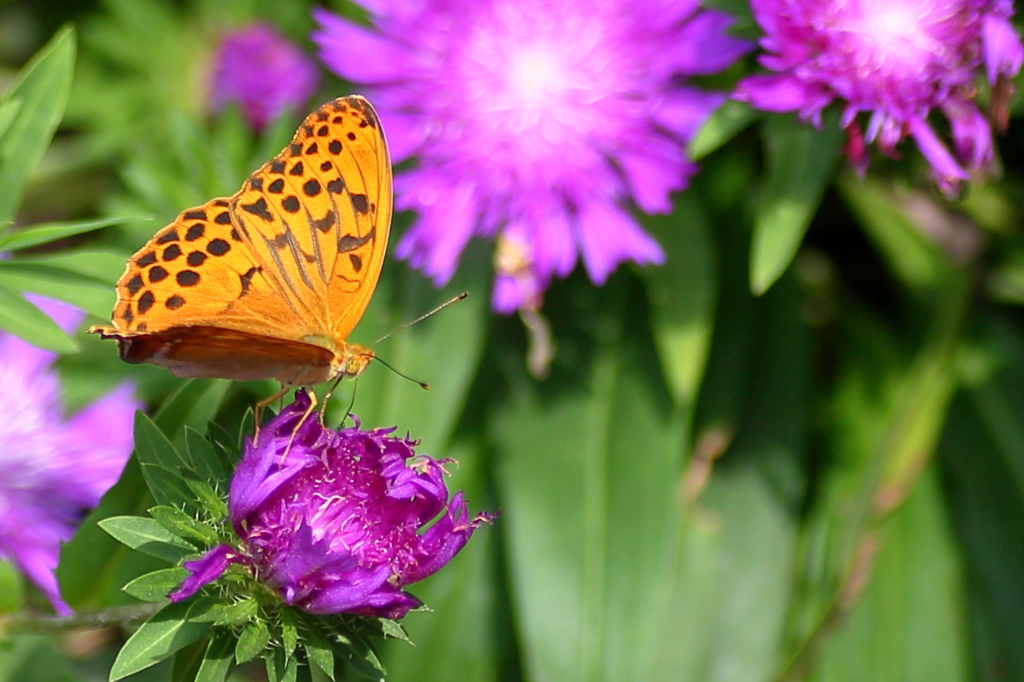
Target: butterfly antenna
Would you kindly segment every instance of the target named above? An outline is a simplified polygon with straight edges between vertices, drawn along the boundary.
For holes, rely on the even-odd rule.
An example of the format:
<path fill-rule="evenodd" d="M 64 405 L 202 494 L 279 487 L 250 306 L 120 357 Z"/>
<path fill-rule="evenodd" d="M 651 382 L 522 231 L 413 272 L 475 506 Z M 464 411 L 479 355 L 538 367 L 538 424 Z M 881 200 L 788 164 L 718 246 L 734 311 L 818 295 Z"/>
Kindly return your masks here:
<path fill-rule="evenodd" d="M 409 322 L 405 323 L 378 339 L 374 344 L 376 345 L 398 332 L 420 322 L 447 307 L 468 297 L 468 292 L 464 292 L 443 303 L 426 313 Z M 391 370 L 404 377 L 404 375 L 391 368 Z M 409 379 L 417 383 L 423 383 L 412 379 Z"/>
<path fill-rule="evenodd" d="M 379 356 L 375 356 L 375 360 L 393 372 L 397 375 L 418 385 L 425 390 L 429 390 L 429 384 L 411 377 L 401 372 L 383 360 Z"/>

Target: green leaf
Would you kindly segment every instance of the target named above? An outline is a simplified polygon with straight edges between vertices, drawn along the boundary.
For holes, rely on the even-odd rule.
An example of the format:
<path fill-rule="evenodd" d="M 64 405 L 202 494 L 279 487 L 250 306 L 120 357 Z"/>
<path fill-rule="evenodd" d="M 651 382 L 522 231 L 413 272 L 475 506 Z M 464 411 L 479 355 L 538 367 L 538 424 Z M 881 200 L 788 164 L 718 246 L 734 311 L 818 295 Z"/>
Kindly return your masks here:
<path fill-rule="evenodd" d="M 156 465 L 142 464 L 141 468 L 147 485 L 157 503 L 164 505 L 182 506 L 193 512 L 198 512 L 197 505 L 191 493 L 191 489 L 183 476 Z"/>
<path fill-rule="evenodd" d="M 226 503 L 222 496 L 217 493 L 211 486 L 204 481 L 193 478 L 189 476 L 185 478 L 185 483 L 190 491 L 194 494 L 199 503 L 200 507 L 206 512 L 211 519 L 221 519 L 226 517 L 228 513 L 228 508 Z"/>
<path fill-rule="evenodd" d="M 561 290 L 562 300 L 551 290 L 546 305 L 565 307 L 554 333 L 560 344 L 559 357 L 573 357 L 572 363 L 556 364 L 543 385 L 525 381 L 520 370 L 508 371 L 508 399 L 495 407 L 493 436 L 499 464 L 496 478 L 502 501 L 499 523 L 508 540 L 509 566 L 516 617 L 521 627 L 525 679 L 656 679 L 650 667 L 662 640 L 676 636 L 661 627 L 668 614 L 663 596 L 674 582 L 673 560 L 679 521 L 676 486 L 685 429 L 662 377 L 656 352 L 646 331 L 645 307 L 634 304 L 644 296 L 635 280 L 619 272 L 598 292 L 581 283 Z"/>
<path fill-rule="evenodd" d="M 772 116 L 765 122 L 764 131 L 767 161 L 766 180 L 758 202 L 750 264 L 750 287 L 755 294 L 763 294 L 783 273 L 796 254 L 804 234 L 823 196 L 832 174 L 832 170 L 840 151 L 842 133 L 834 116 L 826 116 L 820 130 L 801 123 L 793 116 Z"/>
<path fill-rule="evenodd" d="M 209 644 L 209 639 L 201 639 L 178 650 L 173 658 L 170 678 L 170 682 L 193 682 L 198 672 Z"/>
<path fill-rule="evenodd" d="M 205 622 L 220 626 L 232 626 L 252 622 L 259 612 L 259 603 L 255 598 L 249 597 L 230 604 L 224 604 L 220 603 L 212 605 L 209 610 L 195 617 L 196 622 Z"/>
<path fill-rule="evenodd" d="M 7 96 L 9 100 L 19 101 L 20 105 L 0 139 L 0 227 L 11 223 L 21 199 L 29 175 L 43 155 L 63 114 L 70 91 L 75 57 L 75 33 L 71 27 L 60 30 L 33 58 L 19 75 L 19 79 Z"/>
<path fill-rule="evenodd" d="M 959 552 L 947 526 L 947 515 L 934 470 L 929 470 L 906 503 L 887 520 L 876 539 L 878 554 L 873 565 L 857 567 L 871 573 L 857 578 L 870 578 L 863 593 L 844 619 L 843 626 L 826 641 L 814 680 L 821 682 L 832 682 L 891 679 L 896 670 L 900 679 L 936 682 L 965 682 L 975 677 L 968 674 L 968 663 L 971 657 L 965 630 L 963 580 L 959 570 Z"/>
<path fill-rule="evenodd" d="M 256 620 L 248 624 L 239 635 L 235 650 L 235 660 L 239 663 L 244 663 L 253 659 L 266 649 L 270 641 L 270 634 L 267 624 L 261 620 Z"/>
<path fill-rule="evenodd" d="M 265 656 L 265 660 L 268 682 L 297 682 L 298 662 L 294 657 L 288 658 L 282 649 L 276 648 Z"/>
<path fill-rule="evenodd" d="M 14 121 L 21 106 L 21 100 L 17 99 L 9 98 L 0 103 L 0 139 L 2 139 L 6 132 Z"/>
<path fill-rule="evenodd" d="M 182 445 L 185 437 L 183 431 L 186 426 L 201 434 L 205 434 L 208 422 L 213 420 L 231 383 L 225 380 L 209 379 L 192 379 L 181 383 L 180 387 L 162 406 L 154 420 L 162 432 L 168 435 L 175 444 Z"/>
<path fill-rule="evenodd" d="M 190 575 L 189 571 L 181 567 L 172 567 L 151 572 L 136 578 L 124 586 L 124 591 L 139 600 L 149 602 L 161 602 L 166 600 L 167 595 L 179 587 L 184 579 Z"/>
<path fill-rule="evenodd" d="M 754 121 L 762 117 L 762 113 L 746 104 L 732 100 L 727 100 L 715 110 L 691 140 L 688 146 L 688 154 L 691 160 L 698 161 L 725 144 Z"/>
<path fill-rule="evenodd" d="M 51 318 L 16 292 L 0 283 L 0 330 L 8 332 L 39 348 L 60 353 L 73 353 L 79 350 L 78 344 L 59 327 Z"/>
<path fill-rule="evenodd" d="M 294 656 L 298 643 L 298 626 L 299 620 L 294 610 L 289 607 L 285 607 L 280 610 L 281 639 L 286 655 L 290 658 Z"/>
<path fill-rule="evenodd" d="M 9 231 L 0 238 L 0 251 L 12 251 L 37 246 L 72 236 L 123 223 L 135 219 L 125 216 L 112 217 L 83 221 L 44 223 Z"/>
<path fill-rule="evenodd" d="M 331 679 L 335 680 L 335 659 L 330 645 L 319 629 L 318 625 L 315 623 L 310 627 L 305 628 L 303 632 L 303 643 L 308 660 Z"/>
<path fill-rule="evenodd" d="M 211 640 L 194 682 L 224 682 L 234 665 L 234 656 L 235 640 L 233 634 L 223 633 L 218 633 Z"/>
<path fill-rule="evenodd" d="M 170 472 L 176 472 L 182 469 L 186 463 L 175 447 L 160 428 L 142 412 L 137 412 L 134 424 L 134 439 L 137 455 L 141 464 L 158 466 Z"/>
<path fill-rule="evenodd" d="M 121 516 L 101 520 L 98 525 L 111 536 L 131 548 L 172 563 L 177 563 L 187 556 L 197 552 L 195 547 L 167 530 L 154 520 L 140 517 L 128 516 Z"/>
<path fill-rule="evenodd" d="M 101 251 L 83 250 L 72 250 L 50 255 L 30 256 L 22 255 L 4 265 L 10 267 L 33 266 L 45 266 L 49 268 L 64 271 L 92 279 L 99 283 L 114 285 L 125 269 L 125 256 Z M 111 309 L 113 303 L 111 298 Z"/>
<path fill-rule="evenodd" d="M 110 682 L 114 682 L 147 668 L 169 657 L 182 648 L 200 639 L 209 633 L 209 626 L 186 621 L 186 617 L 192 604 L 187 601 L 176 604 L 170 604 L 152 617 L 133 634 L 121 649 L 111 669 L 109 678 Z"/>
<path fill-rule="evenodd" d="M 675 212 L 669 217 L 648 217 L 643 221 L 664 249 L 667 261 L 665 266 L 643 269 L 651 305 L 652 325 L 655 340 L 665 371 L 665 377 L 679 406 L 688 411 L 696 398 L 710 346 L 716 295 L 715 260 L 706 210 L 695 198 L 686 193 L 677 199 Z"/>
<path fill-rule="evenodd" d="M 112 285 L 58 267 L 34 263 L 27 263 L 22 260 L 0 260 L 0 285 L 19 292 L 28 292 L 67 302 L 92 315 L 102 318 L 108 317 L 113 305 L 116 295 Z"/>
<path fill-rule="evenodd" d="M 195 472 L 201 480 L 217 483 L 226 482 L 230 476 L 226 467 L 226 463 L 222 461 L 215 449 L 204 436 L 190 427 L 185 426 L 185 442 L 191 463 Z"/>
<path fill-rule="evenodd" d="M 354 672 L 370 680 L 384 680 L 386 672 L 373 647 L 368 639 L 353 633 L 351 637 L 337 636 L 340 647 L 335 644 L 334 650 L 335 654 L 339 654 L 349 665 Z"/>
<path fill-rule="evenodd" d="M 200 522 L 176 508 L 167 506 L 158 506 L 148 510 L 153 519 L 166 529 L 177 536 L 182 538 L 194 540 L 206 546 L 212 546 L 218 543 L 219 537 L 215 530 Z"/>

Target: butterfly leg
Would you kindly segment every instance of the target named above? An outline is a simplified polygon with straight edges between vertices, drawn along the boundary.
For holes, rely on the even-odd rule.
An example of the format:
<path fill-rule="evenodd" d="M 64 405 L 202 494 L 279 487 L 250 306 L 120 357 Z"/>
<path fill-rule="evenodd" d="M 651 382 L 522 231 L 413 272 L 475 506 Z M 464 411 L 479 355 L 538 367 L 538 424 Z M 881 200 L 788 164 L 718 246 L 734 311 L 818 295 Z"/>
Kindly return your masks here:
<path fill-rule="evenodd" d="M 334 392 L 345 375 L 346 374 L 339 374 L 330 387 L 325 395 L 323 404 L 320 411 L 320 422 L 323 424 L 327 407 Z"/>
<path fill-rule="evenodd" d="M 303 389 L 310 400 L 310 404 L 296 425 L 290 437 L 284 452 L 281 457 L 282 459 L 286 458 L 297 434 L 304 423 L 310 416 L 316 407 L 317 403 L 317 398 L 315 393 L 308 385 Z"/>
<path fill-rule="evenodd" d="M 254 409 L 254 420 L 255 424 L 254 433 L 254 446 L 258 444 L 261 422 L 260 418 L 262 409 L 276 400 L 283 398 L 290 388 L 290 386 L 282 386 L 281 389 L 269 397 L 258 402 Z"/>

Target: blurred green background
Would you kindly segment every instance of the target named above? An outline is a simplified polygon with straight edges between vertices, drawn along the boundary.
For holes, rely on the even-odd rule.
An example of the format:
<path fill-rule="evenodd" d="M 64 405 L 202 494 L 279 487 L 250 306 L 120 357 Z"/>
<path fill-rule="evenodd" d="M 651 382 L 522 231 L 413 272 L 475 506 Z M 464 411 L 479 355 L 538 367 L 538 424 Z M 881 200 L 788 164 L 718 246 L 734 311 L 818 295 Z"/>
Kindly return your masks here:
<path fill-rule="evenodd" d="M 926 163 L 910 148 L 901 161 L 876 160 L 862 180 L 839 157 L 839 133 L 737 110 L 736 125 L 710 129 L 695 147 L 702 169 L 669 216 L 640 217 L 669 255 L 664 268 L 621 268 L 604 287 L 594 288 L 581 270 L 551 286 L 543 304 L 556 352 L 546 379 L 528 373 L 529 332 L 517 317 L 497 317 L 489 311 L 492 244 L 472 243 L 453 282 L 442 292 L 393 258 L 354 340 L 366 343 L 464 289 L 471 298 L 385 341 L 375 349 L 389 363 L 432 386 L 428 393 L 374 364 L 360 381 L 355 410 L 365 426 L 394 425 L 423 440 L 422 452 L 459 460 L 449 485 L 467 491 L 471 509 L 501 510 L 495 526 L 482 529 L 446 570 L 412 589 L 434 612 L 410 614 L 403 623 L 416 646 L 389 641 L 380 652 L 392 680 L 528 681 L 1024 680 L 1024 244 L 1020 218 L 1024 195 L 1023 140 L 1015 119 L 998 143 L 1003 174 L 949 202 L 928 185 Z M 58 224 L 36 240 L 0 243 L 0 307 L 16 304 L 19 290 L 66 298 L 106 323 L 125 258 L 182 209 L 234 192 L 248 173 L 284 146 L 303 112 L 284 117 L 258 137 L 235 110 L 206 115 L 205 69 L 221 32 L 257 19 L 267 20 L 311 54 L 309 4 L 303 0 L 0 2 L 0 91 L 7 92 L 33 54 L 46 49 L 53 75 L 38 105 L 59 125 L 51 143 L 41 128 L 40 160 L 25 168 L 24 183 L 0 186 L 0 213 L 22 227 Z M 57 350 L 70 410 L 129 378 L 170 434 L 214 420 L 235 433 L 246 408 L 275 390 L 273 383 L 181 382 L 157 367 L 123 365 L 112 344 L 79 333 L 70 338 L 18 311 L 4 314 L 0 326 Z M 68 547 L 58 572 L 67 601 L 79 610 L 132 602 L 120 586 L 157 563 L 118 546 L 94 526 L 97 518 L 151 507 L 136 465 L 132 465 Z M 16 637 L 0 644 L 0 680 L 103 680 L 124 633 L 107 631 L 54 638 Z M 4 611 L 42 601 L 5 565 L 0 580 Z M 325 72 L 315 103 L 354 91 Z M 169 664 L 140 674 L 139 679 L 171 679 Z M 393 244 L 413 218 L 398 214 Z M 352 387 L 334 404 L 340 418 Z M 238 673 L 259 680 L 259 666 Z"/>

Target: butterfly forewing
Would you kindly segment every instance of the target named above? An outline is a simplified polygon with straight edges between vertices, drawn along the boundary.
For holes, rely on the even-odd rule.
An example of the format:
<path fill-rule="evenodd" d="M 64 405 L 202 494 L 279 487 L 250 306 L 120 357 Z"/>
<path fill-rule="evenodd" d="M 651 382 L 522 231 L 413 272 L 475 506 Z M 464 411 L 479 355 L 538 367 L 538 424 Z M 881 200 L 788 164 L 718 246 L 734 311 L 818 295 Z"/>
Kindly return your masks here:
<path fill-rule="evenodd" d="M 270 289 L 255 256 L 231 222 L 228 198 L 217 198 L 204 205 L 183 211 L 173 222 L 162 229 L 130 259 L 117 286 L 118 299 L 113 312 L 114 327 L 118 332 L 152 333 L 179 326 L 214 325 L 230 329 L 248 330 L 259 325 L 272 335 L 280 335 L 295 318 L 290 312 L 266 303 L 278 299 Z"/>
<path fill-rule="evenodd" d="M 363 313 L 377 282 L 387 241 L 391 209 L 391 171 L 386 147 L 376 115 L 368 103 L 360 97 L 347 97 L 325 104 L 306 118 L 286 150 L 252 174 L 232 201 L 232 213 L 244 237 L 267 269 L 268 277 L 293 306 L 308 312 L 316 322 L 308 333 L 333 337 L 337 341 L 343 341 Z"/>

